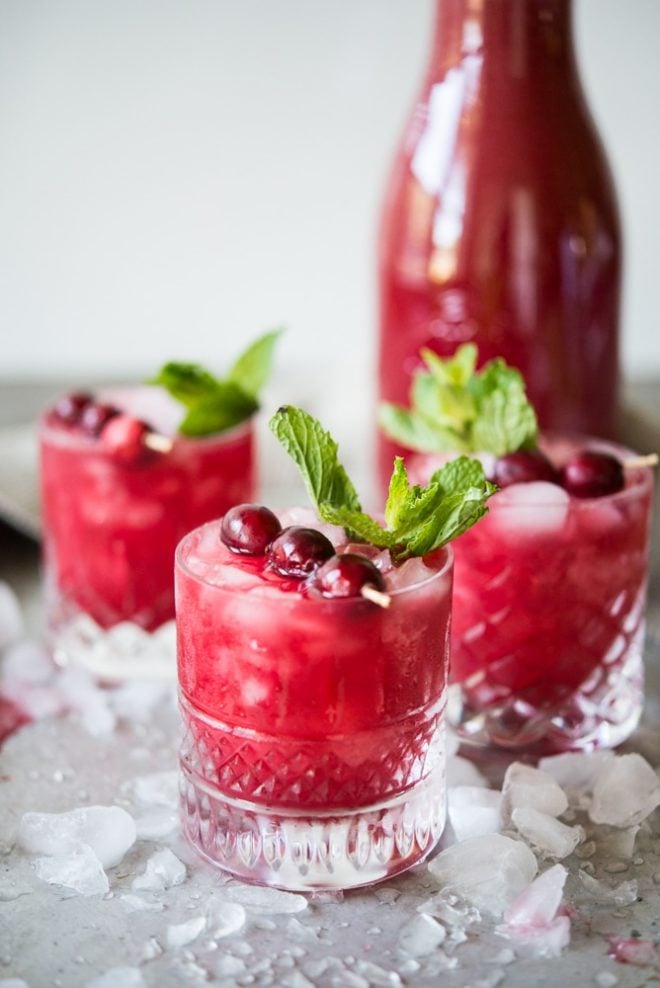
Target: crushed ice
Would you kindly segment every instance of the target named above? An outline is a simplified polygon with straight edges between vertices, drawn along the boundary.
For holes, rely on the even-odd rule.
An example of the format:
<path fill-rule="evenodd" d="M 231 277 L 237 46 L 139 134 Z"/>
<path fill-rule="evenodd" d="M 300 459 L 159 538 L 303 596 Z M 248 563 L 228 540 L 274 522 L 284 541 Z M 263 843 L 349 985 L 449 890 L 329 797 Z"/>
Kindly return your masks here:
<path fill-rule="evenodd" d="M 568 868 L 552 861 L 566 861 L 571 872 L 570 900 L 601 911 L 630 909 L 639 899 L 638 878 L 614 877 L 644 859 L 635 856 L 636 843 L 657 832 L 660 782 L 652 766 L 640 754 L 570 753 L 543 758 L 537 768 L 516 762 L 509 766 L 500 792 L 471 761 L 457 754 L 457 739 L 448 738 L 448 828 L 444 849 L 418 874 L 426 896 L 398 932 L 396 972 L 365 959 L 329 957 L 296 962 L 318 944 L 330 944 L 327 925 L 309 922 L 342 901 L 334 895 L 312 897 L 228 880 L 188 899 L 187 912 L 169 912 L 177 887 L 191 888 L 185 863 L 165 844 L 177 841 L 178 776 L 173 769 L 126 777 L 116 793 L 118 805 L 77 807 L 62 813 L 24 812 L 15 838 L 29 870 L 0 888 L 0 900 L 11 901 L 31 894 L 35 878 L 60 898 L 78 895 L 112 899 L 127 913 L 164 913 L 157 935 L 144 940 L 138 964 L 156 962 L 166 949 L 181 983 L 204 984 L 213 976 L 222 985 L 270 977 L 287 988 L 306 988 L 321 976 L 336 986 L 400 985 L 405 977 L 439 978 L 461 966 L 464 945 L 480 935 L 484 914 L 500 921 L 495 931 L 511 944 L 489 955 L 490 967 L 464 981 L 476 988 L 492 988 L 505 980 L 504 967 L 520 957 L 553 958 L 570 942 L 572 909 L 562 901 Z M 43 647 L 26 639 L 20 609 L 10 588 L 0 582 L 0 694 L 33 719 L 68 715 L 101 744 L 125 725 L 144 738 L 161 708 L 175 703 L 172 683 L 159 679 L 130 679 L 112 688 L 101 687 L 89 670 L 78 667 L 56 668 Z M 232 938 L 248 928 L 269 935 L 280 930 L 292 947 L 271 961 L 258 961 L 248 942 Z M 617 961 L 647 965 L 657 961 L 657 949 L 649 941 L 610 937 L 610 951 Z M 140 967 L 113 967 L 87 982 L 85 988 L 143 988 L 145 982 Z M 109 640 L 111 649 L 128 656 L 143 641 L 144 632 L 122 625 Z M 379 910 L 396 910 L 403 891 L 385 884 L 368 893 Z M 133 766 L 150 755 L 138 742 L 130 752 Z M 172 649 L 171 627 L 160 634 L 160 645 Z M 609 971 L 595 977 L 601 986 L 617 983 Z M 49 773 L 54 782 L 68 779 L 66 767 Z M 87 628 L 99 656 L 98 629 Z M 658 752 L 655 733 L 644 750 Z M 205 969 L 189 948 L 209 958 Z M 371 937 L 381 933 L 381 924 L 368 930 Z M 1 985 L 21 984 L 20 979 L 6 979 Z M 218 940 L 230 945 L 230 953 L 222 951 Z"/>

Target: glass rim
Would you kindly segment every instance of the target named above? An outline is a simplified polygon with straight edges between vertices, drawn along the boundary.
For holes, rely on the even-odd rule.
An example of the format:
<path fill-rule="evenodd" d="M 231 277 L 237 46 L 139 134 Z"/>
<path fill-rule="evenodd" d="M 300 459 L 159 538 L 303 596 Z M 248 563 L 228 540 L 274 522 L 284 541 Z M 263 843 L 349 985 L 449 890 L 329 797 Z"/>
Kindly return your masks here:
<path fill-rule="evenodd" d="M 104 448 L 99 436 L 93 436 L 51 423 L 49 419 L 52 407 L 41 412 L 38 418 L 38 437 L 41 444 L 46 444 L 79 452 L 96 453 L 114 459 L 109 451 Z M 161 435 L 172 442 L 172 449 L 161 453 L 160 457 L 168 457 L 176 449 L 184 449 L 191 446 L 197 447 L 228 444 L 248 437 L 254 430 L 254 412 L 247 419 L 223 431 L 200 436 L 189 436 L 176 432 L 172 434 L 160 433 L 157 429 L 153 429 L 154 434 Z"/>
<path fill-rule="evenodd" d="M 635 477 L 629 485 L 615 493 L 598 497 L 581 498 L 569 495 L 568 511 L 583 511 L 594 510 L 601 504 L 616 504 L 646 496 L 653 491 L 654 475 L 652 467 L 643 466 L 634 468 L 629 472 Z M 572 433 L 553 430 L 539 433 L 539 448 L 546 453 L 556 443 L 569 443 L 586 450 L 616 453 L 620 459 L 635 458 L 642 455 L 621 443 L 581 433 Z M 499 494 L 507 490 L 507 487 L 501 489 L 487 502 L 488 512 L 518 510 L 522 507 L 546 507 L 548 503 L 532 499 L 509 504 L 496 500 Z M 413 453 L 415 457 L 424 458 L 444 454 Z M 476 457 L 480 454 L 473 453 L 464 455 Z M 552 483 L 549 481 L 535 481 L 535 483 Z M 463 455 L 456 451 L 455 457 Z"/>
<path fill-rule="evenodd" d="M 239 587 L 217 585 L 191 570 L 184 556 L 188 541 L 204 529 L 218 525 L 222 521 L 222 516 L 191 530 L 184 535 L 177 545 L 174 558 L 175 570 L 179 570 L 189 579 L 215 592 L 244 597 L 249 591 Z M 316 605 L 348 605 L 366 602 L 363 597 L 328 597 L 321 595 L 302 595 L 294 591 L 275 595 L 253 593 L 253 599 L 281 603 L 303 601 Z M 442 546 L 445 556 L 442 566 L 438 569 L 429 569 L 429 575 L 418 581 L 407 586 L 383 591 L 387 596 L 398 599 L 422 589 L 453 570 L 454 553 L 450 544 Z"/>

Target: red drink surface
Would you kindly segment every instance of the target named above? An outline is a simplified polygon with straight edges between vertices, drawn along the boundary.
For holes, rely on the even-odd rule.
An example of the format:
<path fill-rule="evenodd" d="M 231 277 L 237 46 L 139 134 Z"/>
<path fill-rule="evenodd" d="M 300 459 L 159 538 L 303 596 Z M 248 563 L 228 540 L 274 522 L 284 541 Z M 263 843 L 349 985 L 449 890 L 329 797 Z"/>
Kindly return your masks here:
<path fill-rule="evenodd" d="M 45 561 L 54 596 L 64 610 L 81 609 L 105 629 L 121 621 L 132 621 L 150 631 L 174 617 L 173 559 L 176 545 L 186 532 L 225 511 L 235 503 L 252 499 L 254 484 L 253 437 L 251 422 L 226 433 L 197 439 L 174 436 L 170 453 L 146 452 L 146 456 L 127 462 L 106 450 L 101 438 L 93 438 L 58 422 L 53 415 L 45 415 L 41 428 L 41 479 L 45 540 Z"/>
<path fill-rule="evenodd" d="M 581 90 L 573 53 L 570 0 L 492 0 L 476 5 L 465 0 L 438 0 L 437 31 L 428 72 L 391 175 L 383 213 L 379 248 L 380 341 L 379 356 L 379 399 L 407 405 L 411 374 L 419 364 L 419 349 L 425 345 L 445 357 L 468 339 L 478 343 L 481 363 L 500 355 L 522 372 L 543 428 L 612 437 L 616 410 L 621 252 L 617 205 L 608 167 Z M 379 469 L 383 485 L 388 478 L 395 446 L 381 436 Z"/>
<path fill-rule="evenodd" d="M 451 679 L 463 686 L 464 697 L 472 710 L 493 710 L 512 698 L 530 712 L 560 706 L 594 677 L 595 682 L 624 661 L 628 653 L 640 648 L 646 588 L 652 479 L 649 469 L 626 470 L 626 487 L 614 495 L 586 499 L 571 497 L 561 488 L 546 483 L 514 484 L 489 499 L 489 514 L 455 542 L 455 576 Z M 585 447 L 607 451 L 624 460 L 632 454 L 607 444 L 553 439 L 541 444 L 557 467 Z M 420 481 L 438 465 L 431 456 L 410 458 L 411 481 Z"/>
<path fill-rule="evenodd" d="M 396 573 L 397 582 L 409 574 L 414 583 L 394 592 L 388 610 L 362 599 L 327 599 L 301 590 L 303 583 L 270 572 L 263 559 L 232 554 L 219 540 L 220 522 L 214 522 L 187 536 L 177 551 L 176 584 L 179 677 L 185 716 L 193 733 L 196 756 L 203 752 L 197 771 L 226 794 L 283 806 L 348 807 L 364 805 L 404 791 L 426 776 L 436 761 L 447 668 L 451 587 L 451 557 L 446 553 L 429 568 L 417 559 Z"/>

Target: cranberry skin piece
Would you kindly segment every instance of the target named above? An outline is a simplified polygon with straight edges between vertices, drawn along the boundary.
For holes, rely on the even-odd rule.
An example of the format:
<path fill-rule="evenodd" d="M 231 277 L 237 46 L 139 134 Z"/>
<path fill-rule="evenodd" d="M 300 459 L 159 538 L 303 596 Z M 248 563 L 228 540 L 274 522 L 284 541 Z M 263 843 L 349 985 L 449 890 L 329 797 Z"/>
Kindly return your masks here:
<path fill-rule="evenodd" d="M 559 473 L 548 459 L 541 451 L 521 451 L 510 453 L 498 458 L 495 462 L 492 480 L 498 487 L 503 488 L 516 483 L 525 483 L 543 481 L 558 484 L 560 483 Z"/>
<path fill-rule="evenodd" d="M 285 529 L 272 543 L 268 551 L 270 561 L 274 569 L 282 575 L 303 579 L 313 573 L 318 567 L 335 554 L 335 548 L 328 538 L 316 529 L 292 526 Z"/>
<path fill-rule="evenodd" d="M 151 430 L 147 423 L 125 414 L 121 414 L 113 417 L 107 422 L 102 431 L 101 436 L 104 448 L 111 456 L 119 461 L 129 463 L 148 458 L 152 452 L 144 443 L 145 438 Z"/>
<path fill-rule="evenodd" d="M 625 479 L 623 467 L 620 461 L 609 454 L 589 451 L 581 451 L 562 468 L 561 477 L 563 486 L 570 495 L 580 498 L 596 498 L 613 494 L 623 489 L 625 485 Z"/>
<path fill-rule="evenodd" d="M 382 574 L 371 560 L 358 554 L 346 553 L 332 557 L 318 569 L 314 579 L 314 585 L 325 597 L 340 598 L 360 597 L 362 588 L 368 584 L 380 591 L 385 591 L 385 582 Z"/>
<path fill-rule="evenodd" d="M 282 530 L 281 523 L 275 514 L 265 506 L 251 503 L 245 503 L 233 507 L 227 511 L 222 520 L 220 535 L 221 540 L 232 552 L 249 555 L 264 555 L 269 546 Z"/>
<path fill-rule="evenodd" d="M 80 419 L 80 427 L 90 435 L 95 437 L 99 436 L 108 422 L 113 418 L 121 414 L 119 409 L 112 405 L 96 403 L 90 403 L 83 410 Z"/>
<path fill-rule="evenodd" d="M 55 405 L 53 411 L 56 418 L 60 421 L 67 424 L 73 425 L 78 423 L 85 408 L 93 403 L 93 398 L 90 394 L 79 392 L 81 393 L 71 393 L 62 397 Z"/>

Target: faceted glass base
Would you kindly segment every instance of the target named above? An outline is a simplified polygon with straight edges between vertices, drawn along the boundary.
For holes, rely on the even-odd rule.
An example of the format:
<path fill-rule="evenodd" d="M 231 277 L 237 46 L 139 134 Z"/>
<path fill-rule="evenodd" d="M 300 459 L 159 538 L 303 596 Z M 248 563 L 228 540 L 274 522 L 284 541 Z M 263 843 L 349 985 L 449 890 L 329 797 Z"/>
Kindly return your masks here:
<path fill-rule="evenodd" d="M 292 891 L 332 890 L 347 889 L 373 884 L 399 874 L 425 858 L 436 844 L 444 828 L 446 808 L 444 768 L 403 794 L 380 803 L 364 807 L 323 812 L 273 808 L 226 796 L 190 771 L 182 760 L 181 789 L 181 812 L 183 832 L 196 850 L 211 863 L 245 880 Z"/>
<path fill-rule="evenodd" d="M 506 749 L 522 749 L 535 754 L 580 750 L 590 750 L 615 747 L 625 741 L 636 728 L 641 714 L 644 696 L 644 678 L 642 656 L 644 629 L 642 624 L 623 653 L 599 666 L 577 691 L 572 691 L 552 705 L 531 703 L 524 691 L 514 692 L 492 687 L 487 697 L 485 680 L 476 691 L 472 681 L 450 687 L 447 711 L 449 722 L 464 743 L 475 745 L 493 745 Z M 477 695 L 483 700 L 478 705 L 474 702 Z"/>
<path fill-rule="evenodd" d="M 260 732 L 247 727 L 226 724 L 197 709 L 182 692 L 179 699 L 185 728 L 180 751 L 182 829 L 193 846 L 210 862 L 245 880 L 289 890 L 344 889 L 372 884 L 404 871 L 428 855 L 443 832 L 446 810 L 445 696 L 403 720 L 345 734 L 301 738 Z"/>

